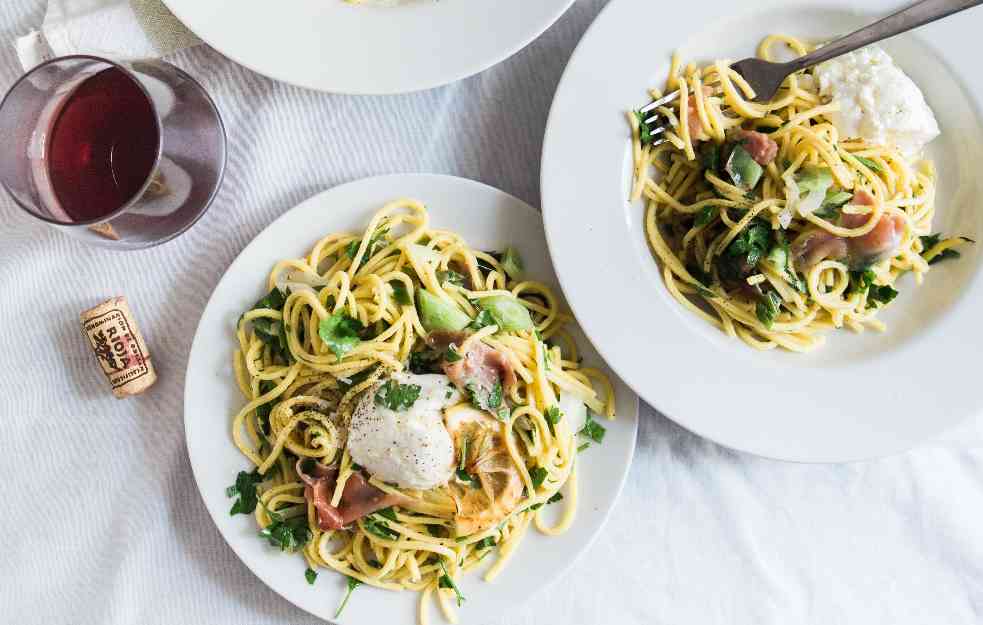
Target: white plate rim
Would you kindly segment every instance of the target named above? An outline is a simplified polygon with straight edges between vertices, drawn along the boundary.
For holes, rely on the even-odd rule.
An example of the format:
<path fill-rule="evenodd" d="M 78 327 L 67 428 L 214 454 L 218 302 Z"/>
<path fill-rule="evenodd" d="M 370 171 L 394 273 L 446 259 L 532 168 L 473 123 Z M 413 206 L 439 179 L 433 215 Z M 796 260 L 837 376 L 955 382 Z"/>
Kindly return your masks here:
<path fill-rule="evenodd" d="M 957 417 L 947 415 L 938 423 L 920 424 L 918 433 L 887 431 L 879 424 L 858 423 L 856 429 L 866 441 L 796 440 L 792 447 L 782 447 L 760 435 L 735 433 L 732 425 L 718 430 L 704 417 L 697 421 L 690 412 L 699 401 L 681 400 L 669 382 L 658 387 L 645 377 L 653 365 L 631 354 L 637 345 L 663 346 L 644 342 L 654 335 L 636 333 L 638 327 L 614 329 L 605 326 L 612 318 L 592 302 L 588 284 L 602 279 L 615 288 L 607 296 L 617 298 L 635 288 L 644 277 L 642 269 L 631 267 L 624 252 L 616 251 L 618 259 L 585 276 L 576 258 L 583 253 L 588 231 L 594 233 L 600 224 L 606 235 L 624 229 L 597 221 L 574 226 L 590 212 L 574 210 L 578 199 L 588 188 L 593 184 L 627 185 L 627 180 L 591 180 L 588 166 L 566 157 L 574 143 L 571 134 L 586 145 L 583 153 L 595 156 L 601 151 L 611 159 L 611 141 L 627 141 L 623 132 L 614 140 L 610 121 L 605 119 L 598 146 L 584 138 L 584 127 L 597 117 L 585 113 L 584 101 L 625 85 L 616 83 L 611 68 L 631 57 L 603 53 L 598 46 L 639 52 L 647 24 L 637 18 L 649 5 L 642 0 L 613 0 L 603 10 L 580 41 L 562 76 L 548 117 L 541 162 L 541 194 L 547 239 L 560 282 L 579 323 L 608 363 L 648 403 L 686 429 L 726 447 L 778 460 L 825 463 L 859 461 L 900 453 L 925 440 L 941 434 L 983 410 L 983 395 L 965 401 Z M 931 36 L 931 46 L 946 66 L 958 66 L 973 26 L 982 24 L 983 11 L 978 10 L 934 24 L 911 36 Z M 723 16 L 748 13 L 751 9 L 718 0 L 672 8 L 677 12 L 685 9 L 689 23 L 711 22 Z M 961 298 L 947 315 L 966 323 L 972 305 L 979 306 L 982 298 L 979 266 L 973 265 L 970 292 Z M 769 9 L 818 9 L 811 0 L 764 1 L 753 9 L 765 14 Z M 966 80 L 958 80 L 978 119 L 983 88 Z M 935 330 L 931 334 L 953 350 L 983 347 L 978 337 L 971 337 L 968 346 Z M 886 14 L 901 7 L 891 0 L 877 0 L 864 5 L 864 14 Z M 634 85 L 636 96 L 609 111 L 623 121 L 624 110 L 644 99 L 645 80 Z M 647 46 L 647 58 L 661 60 L 660 54 L 682 44 L 678 41 L 661 47 Z M 857 10 L 844 0 L 828 0 L 823 4 L 840 11 Z M 595 210 L 609 210 L 620 217 L 623 201 L 616 206 L 595 202 Z M 686 333 L 661 335 L 676 349 Z M 672 367 L 658 370 L 659 376 L 667 375 L 672 383 L 680 381 Z M 953 409 L 951 398 L 940 396 L 938 410 Z M 651 299 L 631 296 L 629 308 L 646 309 L 638 304 Z M 563 192 L 561 182 L 576 181 L 576 191 Z M 622 243 L 611 236 L 603 240 L 611 250 Z M 622 279 L 616 274 L 628 268 L 631 277 Z M 804 424 L 812 433 L 820 424 Z M 711 397 L 716 389 L 708 388 L 702 394 Z M 975 249 L 971 262 L 977 263 L 979 254 Z M 765 385 L 759 382 L 754 390 L 765 390 Z M 619 333 L 632 333 L 631 342 Z M 742 356 L 740 364 L 753 362 Z M 673 16 L 662 13 L 661 17 L 668 20 Z M 680 308 L 675 314 L 689 315 Z M 620 159 L 623 149 L 612 158 Z"/>
<path fill-rule="evenodd" d="M 245 552 L 249 541 L 255 544 L 260 542 L 256 536 L 252 516 L 236 516 L 231 521 L 227 511 L 231 500 L 226 499 L 223 492 L 206 492 L 204 486 L 205 462 L 194 434 L 197 426 L 191 421 L 196 412 L 192 405 L 196 399 L 190 391 L 201 367 L 196 364 L 202 351 L 213 310 L 222 306 L 217 298 L 223 282 L 253 255 L 261 252 L 265 236 L 275 225 L 331 200 L 335 196 L 354 193 L 380 198 L 379 189 L 406 188 L 410 181 L 423 185 L 463 185 L 473 192 L 488 194 L 508 203 L 525 213 L 524 219 L 540 221 L 538 212 L 526 203 L 498 189 L 473 180 L 438 174 L 391 174 L 360 179 L 339 185 L 316 194 L 286 212 L 265 228 L 242 250 L 223 275 L 204 309 L 194 336 L 185 377 L 184 420 L 186 448 L 198 491 L 213 522 L 226 542 L 240 560 L 265 584 L 282 597 L 299 608 L 331 622 L 336 622 L 330 613 L 320 611 L 293 590 L 306 586 L 300 573 L 288 580 L 273 579 L 254 557 Z M 579 560 L 600 535 L 625 485 L 634 453 L 639 419 L 639 401 L 637 396 L 614 375 L 612 379 L 620 398 L 629 400 L 619 405 L 617 426 L 628 431 L 622 432 L 620 469 L 614 480 L 606 503 L 597 523 L 590 527 L 588 533 L 554 570 L 554 576 L 546 582 L 538 581 L 538 589 L 542 590 L 561 577 Z M 234 446 L 227 432 L 229 415 L 223 415 L 223 428 L 226 432 L 226 446 L 240 458 L 241 469 L 247 469 L 247 463 Z M 245 520 L 252 531 L 244 538 L 231 533 L 230 524 L 241 524 Z M 300 559 L 299 554 L 289 555 L 270 552 L 269 557 L 284 559 Z M 415 622 L 415 610 L 396 616 L 408 622 Z M 475 587 L 495 588 L 475 577 Z M 530 590 L 518 600 L 519 605 L 535 593 Z M 431 617 L 441 621 L 435 606 L 431 606 Z M 468 614 L 466 605 L 461 616 L 466 619 Z M 581 492 L 580 506 L 587 505 Z M 351 611 L 350 605 L 346 610 L 346 623 Z M 385 198 L 392 199 L 399 196 L 389 193 Z M 387 593 L 376 589 L 367 589 L 371 592 Z M 257 284 L 262 281 L 262 276 L 257 276 Z M 323 577 L 333 577 L 329 571 Z"/>
<path fill-rule="evenodd" d="M 385 20 L 399 21 L 404 11 L 428 11 L 432 17 L 440 18 L 439 6 L 452 0 L 416 0 L 407 6 L 384 7 L 346 5 L 340 0 L 293 0 L 294 4 L 249 0 L 241 5 L 234 21 L 210 15 L 209 3 L 196 0 L 163 0 L 168 10 L 204 42 L 234 62 L 262 75 L 296 86 L 330 93 L 356 95 L 392 95 L 426 90 L 449 84 L 477 74 L 511 57 L 537 39 L 567 11 L 575 0 L 547 0 L 550 4 L 546 12 L 512 30 L 511 35 L 499 37 L 490 47 L 473 45 L 485 32 L 476 19 L 467 33 L 453 33 L 454 41 L 460 44 L 438 65 L 400 56 L 401 75 L 372 80 L 371 76 L 385 70 L 384 63 L 400 53 L 398 46 L 412 45 L 413 41 L 442 31 L 446 34 L 453 23 L 437 25 L 428 30 L 423 18 L 414 20 L 409 29 L 397 30 L 386 28 Z M 281 11 L 294 11 L 294 23 L 311 24 L 310 13 L 362 11 L 372 26 L 383 25 L 386 33 L 366 38 L 363 45 L 340 46 L 325 58 L 358 58 L 358 64 L 333 76 L 316 75 L 318 70 L 298 71 L 290 67 L 305 54 L 295 54 L 292 59 L 274 60 L 273 56 L 254 56 L 266 45 L 305 46 L 301 50 L 307 50 L 347 36 L 347 26 L 334 29 L 329 23 L 320 34 L 309 33 L 301 27 L 300 35 L 267 43 L 275 30 L 267 27 L 268 11 L 274 6 Z M 512 20 L 522 15 L 522 0 L 505 0 Z M 249 41 L 238 39 L 239 35 L 228 29 L 244 26 L 252 28 L 253 34 Z M 503 22 L 500 34 L 508 31 Z M 266 4 L 255 14 L 253 8 Z"/>

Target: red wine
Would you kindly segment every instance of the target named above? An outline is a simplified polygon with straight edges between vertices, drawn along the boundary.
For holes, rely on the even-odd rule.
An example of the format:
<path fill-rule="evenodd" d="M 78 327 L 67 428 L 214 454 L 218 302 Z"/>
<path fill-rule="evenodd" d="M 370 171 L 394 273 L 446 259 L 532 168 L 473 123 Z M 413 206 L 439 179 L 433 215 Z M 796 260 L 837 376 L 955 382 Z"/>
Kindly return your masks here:
<path fill-rule="evenodd" d="M 48 139 L 46 159 L 51 188 L 65 213 L 77 222 L 100 218 L 118 209 L 135 197 L 151 174 L 157 158 L 159 139 L 159 130 L 153 104 L 135 80 L 118 68 L 108 68 L 83 81 L 67 98 L 52 124 Z"/>

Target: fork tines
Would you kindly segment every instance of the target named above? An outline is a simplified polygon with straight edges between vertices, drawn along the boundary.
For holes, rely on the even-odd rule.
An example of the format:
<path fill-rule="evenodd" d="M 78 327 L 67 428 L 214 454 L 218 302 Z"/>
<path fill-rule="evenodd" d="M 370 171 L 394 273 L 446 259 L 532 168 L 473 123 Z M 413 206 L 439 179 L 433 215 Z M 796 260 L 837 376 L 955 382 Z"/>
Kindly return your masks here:
<path fill-rule="evenodd" d="M 678 98 L 681 93 L 677 90 L 676 90 L 654 101 L 639 109 L 639 113 L 643 114 L 670 103 Z M 648 124 L 658 119 L 658 115 L 654 115 L 645 119 L 644 123 Z"/>

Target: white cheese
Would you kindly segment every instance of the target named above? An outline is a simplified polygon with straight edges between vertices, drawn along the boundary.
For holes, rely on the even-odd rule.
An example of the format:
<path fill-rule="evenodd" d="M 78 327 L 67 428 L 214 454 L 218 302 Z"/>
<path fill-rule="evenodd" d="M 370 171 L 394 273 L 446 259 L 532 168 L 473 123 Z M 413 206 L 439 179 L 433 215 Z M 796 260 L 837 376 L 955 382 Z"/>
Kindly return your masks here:
<path fill-rule="evenodd" d="M 819 83 L 819 93 L 840 103 L 840 111 L 832 114 L 831 118 L 842 139 L 861 138 L 875 145 L 894 145 L 907 156 L 914 157 L 932 140 L 939 135 L 939 128 L 934 115 L 917 85 L 896 65 L 888 54 L 878 47 L 871 46 L 837 58 L 815 67 L 815 76 Z"/>
<path fill-rule="evenodd" d="M 370 475 L 405 488 L 427 490 L 446 483 L 452 474 L 455 461 L 455 449 L 449 433 L 444 424 L 443 408 L 461 402 L 461 395 L 451 384 L 446 376 L 437 374 L 417 375 L 406 373 L 392 374 L 392 380 L 402 384 L 412 384 L 420 387 L 419 396 L 411 406 L 404 410 L 395 411 L 376 402 L 375 390 L 365 393 L 353 412 L 349 432 L 348 449 L 353 461 L 364 467 Z"/>

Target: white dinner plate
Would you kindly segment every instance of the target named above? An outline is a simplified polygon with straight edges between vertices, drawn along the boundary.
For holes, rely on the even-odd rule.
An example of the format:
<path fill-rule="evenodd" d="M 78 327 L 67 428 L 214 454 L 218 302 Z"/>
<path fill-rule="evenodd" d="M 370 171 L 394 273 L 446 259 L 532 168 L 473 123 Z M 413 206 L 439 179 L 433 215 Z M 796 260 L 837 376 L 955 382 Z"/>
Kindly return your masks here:
<path fill-rule="evenodd" d="M 231 440 L 231 419 L 244 403 L 230 367 L 237 318 L 265 293 L 266 278 L 277 260 L 304 256 L 318 239 L 330 232 L 362 232 L 372 214 L 386 202 L 402 197 L 413 197 L 426 203 L 433 226 L 462 234 L 471 244 L 484 249 L 501 249 L 508 244 L 516 246 L 526 264 L 527 274 L 558 289 L 548 256 L 539 213 L 520 200 L 481 183 L 448 176 L 403 174 L 365 179 L 333 188 L 304 202 L 274 221 L 245 248 L 219 282 L 202 316 L 192 346 L 185 382 L 185 429 L 191 465 L 204 502 L 222 535 L 243 562 L 265 583 L 289 601 L 319 617 L 331 620 L 345 589 L 344 577 L 323 569 L 314 586 L 306 584 L 304 559 L 298 554 L 284 554 L 259 537 L 253 516 L 229 516 L 231 502 L 224 493 L 238 472 L 251 467 Z M 611 373 L 616 390 L 617 420 L 602 420 L 608 431 L 603 443 L 586 449 L 579 459 L 579 498 L 576 522 L 566 534 L 550 539 L 531 528 L 502 575 L 492 583 L 483 582 L 477 574 L 466 574 L 459 582 L 468 600 L 460 610 L 461 622 L 483 622 L 514 608 L 546 584 L 557 579 L 589 545 L 600 530 L 621 489 L 633 455 L 638 415 L 638 398 Z M 343 615 L 343 623 L 386 623 L 391 625 L 416 623 L 417 592 L 392 592 L 363 586 L 356 590 Z M 587 363 L 604 366 L 583 336 L 575 332 Z M 436 604 L 431 607 L 431 622 L 443 622 Z"/>
<path fill-rule="evenodd" d="M 689 430 L 730 447 L 778 459 L 831 462 L 871 458 L 904 450 L 983 410 L 978 359 L 983 351 L 983 291 L 980 287 L 980 245 L 967 246 L 962 259 L 935 266 L 919 288 L 908 275 L 900 280 L 900 297 L 879 316 L 889 325 L 887 333 L 832 332 L 825 347 L 808 355 L 755 351 L 736 339 L 730 339 L 683 308 L 669 295 L 643 232 L 643 204 L 628 202 L 631 173 L 630 134 L 624 111 L 646 104 L 646 88 L 664 84 L 673 50 L 696 63 L 753 56 L 760 40 L 769 33 L 786 33 L 819 42 L 846 33 L 904 6 L 903 0 L 868 0 L 861 4 L 839 0 L 771 0 L 751 4 L 724 0 L 656 5 L 650 0 L 612 0 L 582 39 L 562 77 L 548 121 L 542 161 L 542 198 L 547 238 L 558 275 L 579 322 L 610 365 L 645 400 Z M 983 90 L 977 59 L 983 9 L 973 9 L 885 43 L 884 47 L 923 90 L 943 133 L 928 149 L 940 172 L 935 230 L 981 239 L 983 215 L 979 170 L 983 141 L 979 113 Z"/>
<path fill-rule="evenodd" d="M 264 75 L 296 85 L 334 93 L 359 94 L 387 94 L 408 92 L 436 87 L 473 75 L 511 56 L 539 36 L 564 13 L 574 0 L 393 0 L 391 7 L 378 3 L 350 4 L 341 0 L 238 0 L 233 3 L 216 0 L 163 0 L 169 9 L 203 40 L 233 60 Z"/>

